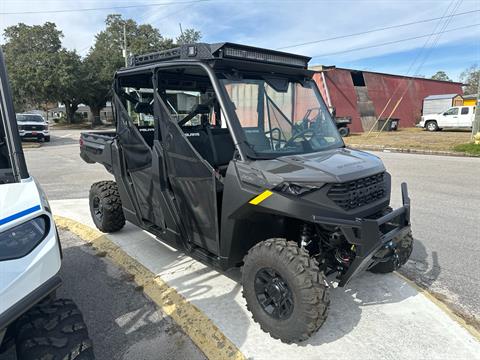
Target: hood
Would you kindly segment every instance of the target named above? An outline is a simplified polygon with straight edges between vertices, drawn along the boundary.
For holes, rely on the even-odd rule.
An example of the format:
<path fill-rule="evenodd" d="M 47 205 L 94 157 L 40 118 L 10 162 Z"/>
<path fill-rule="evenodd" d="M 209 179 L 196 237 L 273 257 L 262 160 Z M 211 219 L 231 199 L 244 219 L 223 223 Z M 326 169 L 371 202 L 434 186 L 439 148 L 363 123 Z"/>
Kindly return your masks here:
<path fill-rule="evenodd" d="M 0 230 L 4 227 L 8 227 L 22 221 L 21 218 L 30 213 L 41 210 L 42 199 L 36 183 L 33 178 L 29 178 L 18 183 L 4 184 L 0 185 Z"/>
<path fill-rule="evenodd" d="M 42 122 L 26 121 L 17 121 L 17 124 L 20 125 L 47 125 L 47 122 L 46 121 Z"/>
<path fill-rule="evenodd" d="M 268 183 L 274 186 L 284 181 L 311 183 L 311 184 L 344 182 L 376 174 L 386 170 L 382 162 L 377 156 L 361 151 L 350 149 L 342 148 L 327 151 L 298 155 L 286 156 L 271 160 L 256 161 L 255 167 L 262 172 Z"/>

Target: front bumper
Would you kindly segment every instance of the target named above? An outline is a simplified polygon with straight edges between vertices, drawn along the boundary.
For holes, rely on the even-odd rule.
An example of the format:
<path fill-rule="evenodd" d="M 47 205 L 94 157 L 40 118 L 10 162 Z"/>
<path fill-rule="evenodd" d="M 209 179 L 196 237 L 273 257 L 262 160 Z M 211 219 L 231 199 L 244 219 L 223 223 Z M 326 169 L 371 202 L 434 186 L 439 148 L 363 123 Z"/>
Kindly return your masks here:
<path fill-rule="evenodd" d="M 34 138 L 41 139 L 49 136 L 50 135 L 48 130 L 28 131 L 21 130 L 20 132 L 19 130 L 19 134 L 21 138 Z"/>
<path fill-rule="evenodd" d="M 345 273 L 340 276 L 339 286 L 344 286 L 355 276 L 372 265 L 375 261 L 373 258 L 378 251 L 386 246 L 395 238 L 399 238 L 410 231 L 410 201 L 406 183 L 401 184 L 403 206 L 377 219 L 371 219 L 367 218 L 351 220 L 334 219 L 325 217 L 313 216 L 313 222 L 320 224 L 338 226 L 349 243 L 355 246 L 355 257 Z"/>

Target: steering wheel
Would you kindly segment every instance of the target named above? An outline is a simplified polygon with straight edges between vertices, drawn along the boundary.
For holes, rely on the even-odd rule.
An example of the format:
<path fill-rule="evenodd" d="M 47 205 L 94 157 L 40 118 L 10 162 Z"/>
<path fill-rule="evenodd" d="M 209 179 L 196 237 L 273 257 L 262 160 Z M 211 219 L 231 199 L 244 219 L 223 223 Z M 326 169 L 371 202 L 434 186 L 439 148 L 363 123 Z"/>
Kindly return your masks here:
<path fill-rule="evenodd" d="M 286 140 L 285 147 L 286 147 L 294 145 L 297 139 L 301 138 L 305 141 L 308 142 L 315 134 L 315 130 L 313 129 L 306 129 L 304 130 L 299 132 L 294 135 L 287 141 Z M 307 134 L 311 133 L 310 139 L 307 138 Z"/>

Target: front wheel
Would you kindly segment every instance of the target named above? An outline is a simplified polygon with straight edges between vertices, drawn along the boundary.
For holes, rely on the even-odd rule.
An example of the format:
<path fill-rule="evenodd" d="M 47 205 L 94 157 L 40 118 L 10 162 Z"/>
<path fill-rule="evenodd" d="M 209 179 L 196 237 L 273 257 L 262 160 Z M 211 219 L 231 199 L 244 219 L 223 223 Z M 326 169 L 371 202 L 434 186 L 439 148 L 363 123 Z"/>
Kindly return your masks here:
<path fill-rule="evenodd" d="M 252 313 L 254 321 L 258 323 L 262 329 L 273 337 L 287 343 L 302 341 L 307 339 L 321 327 L 327 316 L 327 311 L 329 304 L 329 287 L 324 275 L 319 269 L 318 264 L 304 249 L 299 248 L 295 242 L 276 238 L 264 241 L 252 247 L 244 259 L 244 265 L 242 275 L 243 295 L 247 303 L 247 307 Z"/>
<path fill-rule="evenodd" d="M 121 199 L 119 193 L 117 185 L 114 181 L 100 181 L 92 185 L 90 191 L 89 196 L 90 210 L 92 218 L 96 226 L 100 231 L 108 233 L 119 231 L 125 224 L 125 219 L 122 207 Z"/>
<path fill-rule="evenodd" d="M 92 344 L 85 324 L 82 316 L 76 305 L 70 300 L 61 299 L 48 303 L 38 304 L 26 313 L 18 320 L 15 337 L 17 358 L 23 360 L 46 359 L 63 359 L 94 360 L 94 356 Z"/>
<path fill-rule="evenodd" d="M 408 232 L 398 243 L 396 247 L 393 249 L 393 253 L 387 261 L 379 262 L 368 270 L 374 273 L 389 273 L 394 271 L 398 269 L 405 264 L 408 260 L 413 250 L 413 237 L 411 232 Z"/>
<path fill-rule="evenodd" d="M 438 125 L 436 121 L 428 121 L 426 125 L 426 129 L 431 132 L 433 132 L 439 130 Z"/>

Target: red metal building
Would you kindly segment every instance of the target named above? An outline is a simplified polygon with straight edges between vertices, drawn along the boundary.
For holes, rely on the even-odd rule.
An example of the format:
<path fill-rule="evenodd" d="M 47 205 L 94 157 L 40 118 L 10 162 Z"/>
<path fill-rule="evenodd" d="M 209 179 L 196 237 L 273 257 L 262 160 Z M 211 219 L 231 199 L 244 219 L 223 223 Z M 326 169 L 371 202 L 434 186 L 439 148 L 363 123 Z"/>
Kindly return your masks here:
<path fill-rule="evenodd" d="M 351 131 L 356 132 L 368 131 L 374 125 L 377 118 L 393 118 L 400 119 L 399 127 L 412 127 L 420 120 L 423 101 L 425 96 L 450 93 L 463 94 L 462 83 L 443 81 L 389 74 L 340 68 L 318 66 L 314 66 L 310 69 L 318 72 L 313 76 L 328 106 L 333 107 L 337 117 L 352 117 Z"/>

